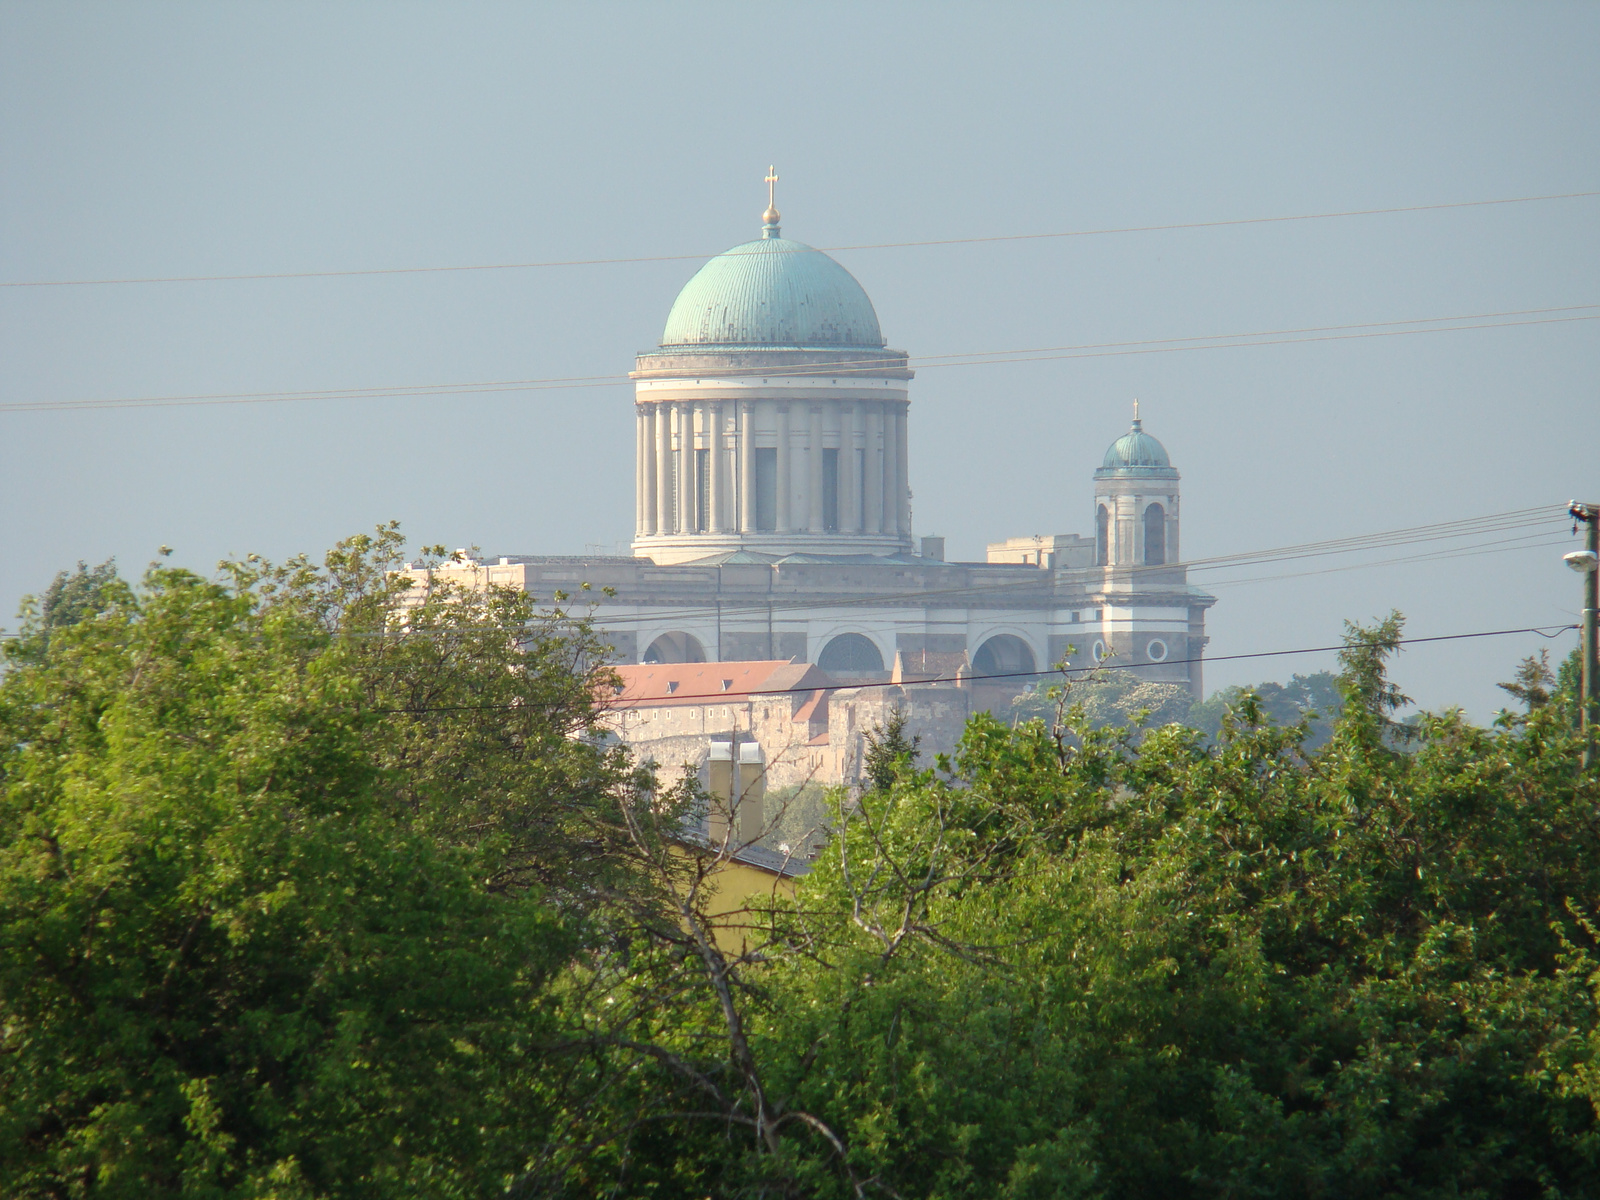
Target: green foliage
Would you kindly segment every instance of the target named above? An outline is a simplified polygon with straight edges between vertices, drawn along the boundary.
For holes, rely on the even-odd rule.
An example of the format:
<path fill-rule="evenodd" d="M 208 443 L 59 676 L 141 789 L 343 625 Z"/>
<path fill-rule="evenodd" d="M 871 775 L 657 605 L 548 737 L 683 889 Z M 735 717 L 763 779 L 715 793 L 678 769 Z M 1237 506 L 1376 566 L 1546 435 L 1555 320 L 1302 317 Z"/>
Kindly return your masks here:
<path fill-rule="evenodd" d="M 1327 671 L 1306 675 L 1294 674 L 1288 684 L 1266 682 L 1248 687 L 1223 688 L 1194 707 L 1185 723 L 1213 738 L 1217 737 L 1230 713 L 1238 717 L 1248 696 L 1264 721 L 1286 727 L 1306 721 L 1308 731 L 1302 747 L 1316 751 L 1331 737 L 1334 722 L 1343 707 L 1343 697 L 1338 688 L 1338 676 Z"/>
<path fill-rule="evenodd" d="M 1186 685 L 1147 681 L 1124 669 L 1101 669 L 1071 678 L 1064 673 L 1060 680 L 1045 680 L 1016 697 L 1004 717 L 1011 722 L 1039 720 L 1050 726 L 1061 722 L 1069 709 L 1076 709 L 1091 728 L 1130 725 L 1158 726 L 1170 723 L 1187 723 L 1194 706 L 1192 694 Z"/>
<path fill-rule="evenodd" d="M 1389 724 L 1402 698 L 1385 673 L 1401 632 L 1397 618 L 1350 632 L 1339 685 L 1345 701 L 1327 745 L 1309 753 L 1306 724 L 1276 727 L 1248 695 L 1211 744 L 1187 728 L 1095 729 L 1080 711 L 1065 738 L 1044 724 L 974 719 L 949 773 L 904 771 L 839 814 L 841 828 L 792 903 L 767 904 L 768 938 L 735 989 L 739 1055 L 723 1007 L 679 1010 L 673 1064 L 658 1058 L 634 1098 L 675 1096 L 680 1115 L 671 1139 L 633 1138 L 629 1188 L 666 1195 L 1201 1197 L 1270 1196 L 1586 1196 L 1600 1193 L 1600 1014 L 1594 988 L 1600 969 L 1591 915 L 1600 910 L 1600 785 L 1577 772 L 1571 729 L 1549 712 L 1488 732 L 1452 715 L 1422 718 L 1403 753 Z M 693 1069 L 714 1083 L 690 1101 L 683 1084 Z"/>
<path fill-rule="evenodd" d="M 878 791 L 888 791 L 902 773 L 913 769 L 919 755 L 920 735 L 908 738 L 905 733 L 906 717 L 897 708 L 884 723 L 866 735 L 866 747 L 863 766 L 863 773 L 869 787 Z"/>
<path fill-rule="evenodd" d="M 596 895 L 626 875 L 605 839 L 634 802 L 635 782 L 621 756 L 596 744 L 591 683 L 573 664 L 594 649 L 586 625 L 508 592 L 411 594 L 394 574 L 400 539 L 392 528 L 341 544 L 322 565 L 227 563 L 214 581 L 157 565 L 132 589 L 101 570 L 57 581 L 11 648 L 0 694 L 0 1193 L 10 1197 L 476 1196 L 500 1194 L 551 1119 L 544 1088 L 546 1047 L 557 1041 L 549 987 L 587 937 Z"/>
<path fill-rule="evenodd" d="M 1529 712 L 1543 707 L 1550 702 L 1556 679 L 1550 669 L 1548 650 L 1543 650 L 1536 656 L 1530 656 L 1521 660 L 1512 681 L 1499 683 L 1497 686 L 1520 701 Z"/>
<path fill-rule="evenodd" d="M 833 815 L 836 805 L 827 787 L 812 782 L 767 791 L 764 798 L 764 815 L 767 829 L 759 844 L 771 850 L 792 855 L 802 861 L 810 857 L 812 850 L 825 844 L 834 823 Z"/>
<path fill-rule="evenodd" d="M 1570 705 L 1542 659 L 1518 673 L 1528 712 L 1479 730 L 1454 713 L 1397 723 L 1399 618 L 1349 630 L 1340 673 L 1235 691 L 1199 716 L 1120 672 L 1033 700 L 1043 720 L 973 719 L 957 753 L 924 770 L 899 719 L 872 738 L 861 796 L 812 788 L 769 795 L 769 809 L 833 834 L 792 899 L 776 881 L 727 912 L 728 853 L 682 835 L 694 788 L 660 794 L 604 733 L 593 698 L 611 691 L 588 622 L 508 590 L 405 585 L 393 529 L 340 545 L 321 565 L 229 563 L 213 581 L 155 566 L 137 587 L 82 567 L 28 614 L 0 686 L 0 1195 L 24 1197 L 940 1197 L 1580 1197 L 1600 1192 L 1600 781 L 1578 769 Z"/>

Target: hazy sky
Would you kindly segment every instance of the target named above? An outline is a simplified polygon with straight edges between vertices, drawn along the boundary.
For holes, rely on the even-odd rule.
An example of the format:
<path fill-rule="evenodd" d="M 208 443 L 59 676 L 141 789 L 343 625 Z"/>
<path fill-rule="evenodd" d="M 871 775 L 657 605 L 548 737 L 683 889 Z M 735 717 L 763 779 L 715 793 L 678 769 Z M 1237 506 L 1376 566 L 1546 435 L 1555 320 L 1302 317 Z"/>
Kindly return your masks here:
<path fill-rule="evenodd" d="M 767 163 L 778 164 L 785 235 L 820 246 L 1164 225 L 1600 190 L 1600 5 L 762 5 L 0 4 L 0 282 L 340 270 L 714 253 L 758 234 Z M 1584 320 L 1415 335 L 923 369 L 912 386 L 912 481 L 917 532 L 945 534 L 951 558 L 981 558 L 985 542 L 1023 533 L 1091 532 L 1092 468 L 1126 425 L 1133 396 L 1183 474 L 1184 557 L 1200 558 L 1600 497 L 1600 321 Z M 320 551 L 342 536 L 397 517 L 414 538 L 507 553 L 612 552 L 632 535 L 631 390 L 614 385 L 557 390 L 87 411 L 0 411 L 0 612 L 81 558 L 139 570 L 164 542 L 199 570 L 228 554 Z M 1592 198 L 1305 222 L 837 253 L 873 297 L 888 342 L 917 356 L 1181 338 L 1600 304 L 1600 199 Z M 693 260 L 615 265 L 312 279 L 0 289 L 0 404 L 619 375 L 656 339 Z M 1328 571 L 1359 560 L 1318 558 L 1194 577 L 1220 597 L 1208 624 L 1216 656 L 1328 644 L 1346 619 L 1403 609 L 1416 636 L 1571 622 L 1581 602 L 1564 527 L 1552 518 L 1545 537 L 1458 558 Z M 1529 635 L 1409 649 L 1396 676 L 1420 702 L 1490 716 L 1517 658 L 1543 643 Z M 1209 686 L 1326 668 L 1326 655 L 1211 665 Z"/>

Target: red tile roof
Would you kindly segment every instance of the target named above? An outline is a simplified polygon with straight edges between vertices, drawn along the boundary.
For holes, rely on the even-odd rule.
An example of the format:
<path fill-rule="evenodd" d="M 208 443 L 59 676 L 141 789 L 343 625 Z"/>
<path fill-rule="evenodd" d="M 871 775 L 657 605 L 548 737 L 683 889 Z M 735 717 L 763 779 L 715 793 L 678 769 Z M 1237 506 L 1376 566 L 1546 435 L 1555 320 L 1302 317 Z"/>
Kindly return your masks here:
<path fill-rule="evenodd" d="M 809 691 L 832 686 L 832 680 L 814 665 L 783 660 L 762 660 L 754 661 L 624 665 L 613 668 L 621 681 L 621 692 L 599 698 L 605 708 L 632 708 L 716 703 L 720 701 L 743 701 L 755 695 Z"/>

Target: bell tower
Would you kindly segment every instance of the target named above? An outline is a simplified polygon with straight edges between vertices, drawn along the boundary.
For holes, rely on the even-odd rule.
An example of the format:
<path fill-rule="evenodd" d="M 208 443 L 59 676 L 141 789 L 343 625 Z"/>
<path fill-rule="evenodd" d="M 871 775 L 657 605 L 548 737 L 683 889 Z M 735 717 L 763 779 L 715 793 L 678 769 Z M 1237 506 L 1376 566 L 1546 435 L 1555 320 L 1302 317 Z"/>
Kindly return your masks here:
<path fill-rule="evenodd" d="M 1107 567 L 1153 567 L 1179 562 L 1179 474 L 1171 465 L 1166 451 L 1159 441 L 1143 431 L 1136 399 L 1131 429 L 1110 446 L 1100 468 L 1095 471 L 1096 565 Z"/>

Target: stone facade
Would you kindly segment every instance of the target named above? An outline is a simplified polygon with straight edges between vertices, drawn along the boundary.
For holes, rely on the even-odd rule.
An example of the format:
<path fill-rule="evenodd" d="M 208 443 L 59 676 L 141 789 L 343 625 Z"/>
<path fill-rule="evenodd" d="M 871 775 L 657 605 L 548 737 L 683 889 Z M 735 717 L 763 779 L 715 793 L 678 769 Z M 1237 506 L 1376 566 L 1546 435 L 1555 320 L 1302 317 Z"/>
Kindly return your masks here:
<path fill-rule="evenodd" d="M 898 713 L 904 718 L 906 735 L 920 737 L 929 753 L 954 747 L 974 706 L 975 689 L 964 681 L 917 685 L 913 676 L 901 683 L 845 688 L 813 665 L 777 661 L 739 663 L 673 664 L 619 667 L 622 689 L 604 699 L 606 726 L 642 760 L 657 763 L 660 781 L 668 785 L 689 773 L 712 792 L 754 797 L 766 791 L 812 784 L 855 787 L 861 782 L 869 736 Z M 762 823 L 756 800 L 742 815 L 741 828 L 754 829 Z M 724 763 L 741 762 L 740 782 L 730 785 Z"/>
<path fill-rule="evenodd" d="M 914 538 L 911 488 L 909 362 L 905 352 L 886 348 L 870 299 L 851 275 L 825 254 L 779 236 L 777 209 L 769 204 L 762 237 L 711 259 L 679 293 L 659 345 L 635 359 L 636 525 L 632 557 L 511 556 L 459 561 L 411 573 L 423 589 L 439 578 L 519 587 L 542 600 L 589 585 L 597 622 L 622 666 L 764 663 L 820 668 L 833 684 L 861 689 L 847 701 L 837 692 L 805 711 L 792 700 L 707 701 L 692 713 L 681 703 L 631 710 L 621 735 L 644 737 L 661 763 L 698 756 L 712 732 L 742 726 L 782 753 L 766 766 L 786 778 L 854 779 L 863 714 L 918 697 L 960 680 L 959 695 L 928 701 L 929 750 L 953 746 L 956 710 L 999 706 L 1059 663 L 1078 668 L 1108 661 L 1151 680 L 1185 684 L 1200 698 L 1205 613 L 1215 598 L 1190 585 L 1180 557 L 1179 474 L 1137 417 L 1094 475 L 1094 533 L 1014 537 L 989 544 L 986 562 L 945 562 L 943 538 Z"/>

